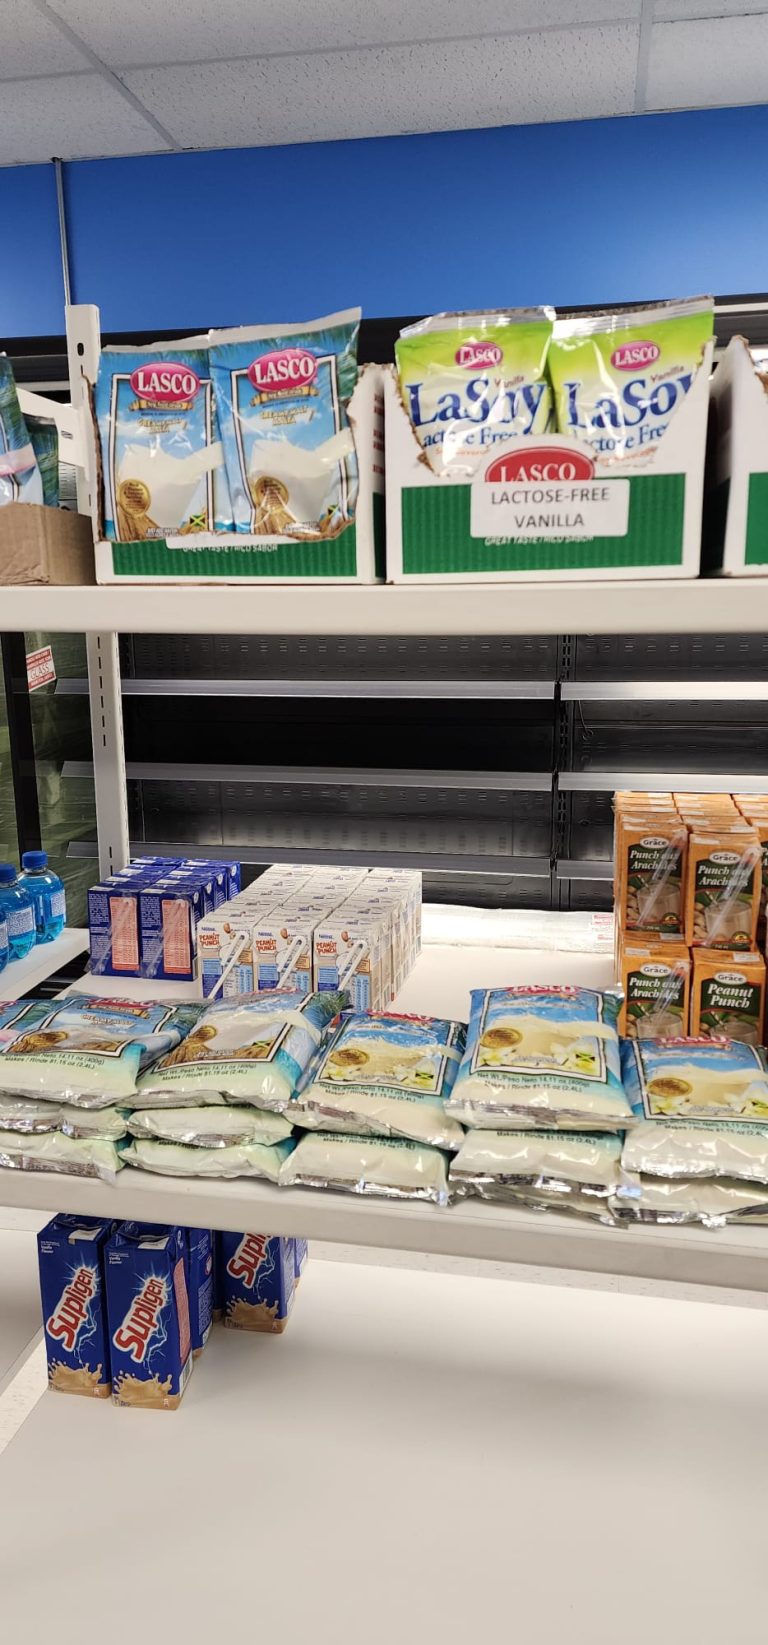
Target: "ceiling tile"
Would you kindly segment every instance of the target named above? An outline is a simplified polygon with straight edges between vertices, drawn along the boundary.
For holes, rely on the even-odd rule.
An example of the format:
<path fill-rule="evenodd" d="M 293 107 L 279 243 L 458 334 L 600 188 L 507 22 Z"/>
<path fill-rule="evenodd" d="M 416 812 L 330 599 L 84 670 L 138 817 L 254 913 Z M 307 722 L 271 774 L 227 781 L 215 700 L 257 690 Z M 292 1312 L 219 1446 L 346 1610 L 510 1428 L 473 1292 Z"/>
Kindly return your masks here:
<path fill-rule="evenodd" d="M 70 72 L 89 67 L 88 58 L 67 40 L 54 23 L 49 22 L 35 7 L 30 0 L 0 0 L 0 81 L 31 76 Z"/>
<path fill-rule="evenodd" d="M 768 16 L 762 15 L 663 24 L 654 26 L 651 43 L 645 106 L 650 110 L 760 103 L 766 98 L 766 63 L 768 59 Z"/>
<path fill-rule="evenodd" d="M 633 107 L 637 44 L 636 27 L 609 26 L 598 30 L 519 35 L 511 39 L 373 50 L 125 72 L 124 80 L 184 147 L 259 145 L 571 119 L 626 113 Z"/>
<path fill-rule="evenodd" d="M 507 33 L 511 31 L 612 20 L 637 20 L 641 0 L 476 0 L 468 7 L 465 0 L 421 0 L 417 10 L 411 0 L 390 0 L 378 9 L 365 0 L 262 0 L 218 0 L 213 14 L 208 0 L 130 0 L 50 0 L 53 7 L 105 62 L 114 67 L 243 58 L 286 52 L 296 52 Z"/>
<path fill-rule="evenodd" d="M 700 19 L 730 17 L 768 12 L 768 5 L 765 0 L 655 0 L 654 11 L 654 20 L 658 22 L 669 20 Z"/>
<path fill-rule="evenodd" d="M 5 83 L 0 98 L 0 165 L 44 162 L 55 156 L 66 158 L 121 155 L 161 151 L 166 148 L 152 126 L 99 74 Z"/>

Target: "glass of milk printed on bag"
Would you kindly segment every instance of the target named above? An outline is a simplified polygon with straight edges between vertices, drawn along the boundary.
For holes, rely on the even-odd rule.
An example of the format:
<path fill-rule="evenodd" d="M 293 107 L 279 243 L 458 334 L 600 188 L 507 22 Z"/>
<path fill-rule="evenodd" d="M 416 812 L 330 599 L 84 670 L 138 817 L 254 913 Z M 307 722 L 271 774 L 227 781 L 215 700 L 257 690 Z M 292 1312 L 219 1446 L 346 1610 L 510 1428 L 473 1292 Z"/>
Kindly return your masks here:
<path fill-rule="evenodd" d="M 104 487 L 104 526 L 107 539 L 130 542 L 231 528 L 231 514 L 206 350 L 172 345 L 166 350 L 151 346 L 142 351 L 107 349 L 102 352 L 94 401 L 100 433 Z"/>
<path fill-rule="evenodd" d="M 345 409 L 357 381 L 357 340 L 361 310 L 351 309 L 302 326 L 246 327 L 210 333 L 210 355 L 236 531 L 246 534 L 305 539 L 333 538 L 354 519 L 359 484 L 354 440 Z"/>
<path fill-rule="evenodd" d="M 488 311 L 475 314 L 440 314 L 403 329 L 394 347 L 402 400 L 417 439 L 434 473 L 472 474 L 491 447 L 519 436 L 546 433 L 552 424 L 552 398 L 545 372 L 555 310 L 543 307 L 529 310 Z"/>

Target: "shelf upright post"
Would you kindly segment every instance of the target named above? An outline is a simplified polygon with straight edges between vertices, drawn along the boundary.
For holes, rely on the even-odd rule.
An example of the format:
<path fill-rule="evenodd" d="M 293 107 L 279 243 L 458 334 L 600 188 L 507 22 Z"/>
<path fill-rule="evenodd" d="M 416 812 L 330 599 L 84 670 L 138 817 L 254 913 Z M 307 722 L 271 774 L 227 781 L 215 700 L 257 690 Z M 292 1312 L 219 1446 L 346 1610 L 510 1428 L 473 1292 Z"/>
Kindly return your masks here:
<path fill-rule="evenodd" d="M 124 867 L 130 856 L 118 632 L 88 632 L 86 642 L 94 769 L 95 800 L 100 874 L 104 876 Z M 90 431 L 90 406 L 89 387 L 97 378 L 100 350 L 100 325 L 98 309 L 92 305 L 68 305 L 66 311 L 67 339 L 71 403 L 80 414 L 83 430 L 84 467 L 77 469 L 78 510 L 96 519 L 98 498 L 94 440 Z"/>

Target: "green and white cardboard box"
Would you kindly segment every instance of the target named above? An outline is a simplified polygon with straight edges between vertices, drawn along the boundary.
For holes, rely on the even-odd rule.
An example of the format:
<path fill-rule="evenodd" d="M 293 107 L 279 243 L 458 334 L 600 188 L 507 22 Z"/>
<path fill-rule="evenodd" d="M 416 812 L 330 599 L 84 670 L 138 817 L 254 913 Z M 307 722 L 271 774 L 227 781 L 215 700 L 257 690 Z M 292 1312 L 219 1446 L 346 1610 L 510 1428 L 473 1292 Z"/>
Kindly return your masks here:
<path fill-rule="evenodd" d="M 94 521 L 96 583 L 284 584 L 314 582 L 345 584 L 370 584 L 384 579 L 384 432 L 381 367 L 371 365 L 362 366 L 348 409 L 359 463 L 359 490 L 355 521 L 332 540 L 301 541 L 285 537 L 208 534 L 151 539 L 125 544 L 102 540 L 98 520 Z M 98 474 L 98 436 L 89 418 L 93 471 Z"/>
<path fill-rule="evenodd" d="M 491 447 L 474 479 L 435 474 L 427 464 L 403 405 L 393 369 L 384 375 L 387 535 L 387 577 L 390 582 L 504 582 L 696 577 L 700 570 L 702 502 L 712 345 L 708 345 L 691 387 L 674 412 L 664 436 L 624 462 L 601 458 L 585 443 L 563 435 L 525 436 Z"/>
<path fill-rule="evenodd" d="M 705 556 L 707 568 L 733 576 L 768 575 L 768 396 L 756 372 L 748 345 L 740 336 L 731 338 L 712 380 L 714 443 L 705 524 Z"/>

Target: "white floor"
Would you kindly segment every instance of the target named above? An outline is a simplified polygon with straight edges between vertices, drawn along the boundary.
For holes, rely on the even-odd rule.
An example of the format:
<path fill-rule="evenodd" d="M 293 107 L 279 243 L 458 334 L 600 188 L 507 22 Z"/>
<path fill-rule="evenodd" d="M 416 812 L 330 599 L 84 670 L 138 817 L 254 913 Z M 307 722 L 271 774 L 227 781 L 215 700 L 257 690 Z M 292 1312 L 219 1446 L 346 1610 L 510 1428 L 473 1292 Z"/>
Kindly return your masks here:
<path fill-rule="evenodd" d="M 41 1327 L 36 1238 L 36 1230 L 47 1220 L 42 1214 L 18 1212 L 0 1208 L 0 1396 L 19 1359 L 29 1347 Z M 2 1432 L 0 1417 L 0 1440 Z"/>
<path fill-rule="evenodd" d="M 0 1457 L 0 1579 L 4 1635 L 16 1645 L 36 1645 L 50 1633 L 66 1645 L 82 1639 L 82 1616 L 105 1619 L 113 1645 L 134 1645 L 137 1627 L 151 1639 L 251 1641 L 257 1633 L 277 1645 L 391 1645 L 392 1639 L 433 1643 L 525 1637 L 541 1645 L 644 1645 L 661 1636 L 710 1645 L 756 1632 L 764 1613 L 762 1530 L 768 1439 L 765 1417 L 768 1316 L 763 1311 L 523 1285 L 501 1279 L 313 1260 L 307 1269 L 288 1330 L 282 1338 L 250 1337 L 217 1329 L 177 1413 L 139 1412 L 44 1392 Z"/>

